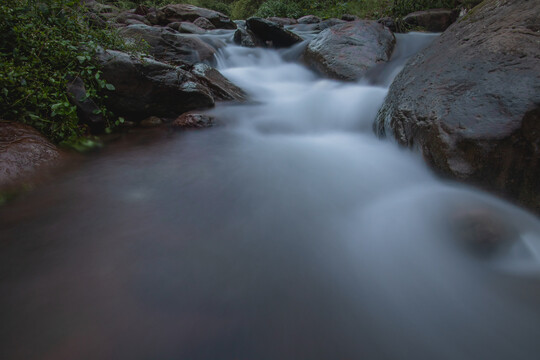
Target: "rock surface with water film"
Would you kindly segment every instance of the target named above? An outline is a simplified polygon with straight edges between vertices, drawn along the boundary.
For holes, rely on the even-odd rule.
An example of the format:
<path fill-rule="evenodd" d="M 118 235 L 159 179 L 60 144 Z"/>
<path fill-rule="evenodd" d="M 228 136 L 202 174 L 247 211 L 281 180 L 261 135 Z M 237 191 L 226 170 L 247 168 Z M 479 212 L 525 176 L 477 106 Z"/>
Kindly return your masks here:
<path fill-rule="evenodd" d="M 359 79 L 371 68 L 380 63 L 388 61 L 392 53 L 395 43 L 395 37 L 389 29 L 374 21 L 361 20 L 335 25 L 321 32 L 308 45 L 304 53 L 305 62 L 315 70 L 329 77 L 342 80 L 354 81 Z"/>
<path fill-rule="evenodd" d="M 430 46 L 413 58 L 395 80 L 376 121 L 376 131 L 381 135 L 392 135 L 401 145 L 418 149 L 429 164 L 446 176 L 474 183 L 508 196 L 538 212 L 540 208 L 540 51 L 539 41 L 540 21 L 540 3 L 526 0 L 508 1 L 486 1 L 474 9 L 462 20 L 451 27 Z"/>
<path fill-rule="evenodd" d="M 191 73 L 197 78 L 199 82 L 207 86 L 211 92 L 215 100 L 220 101 L 244 101 L 247 96 L 243 90 L 228 80 L 216 69 L 206 64 L 200 63 L 193 66 Z"/>
<path fill-rule="evenodd" d="M 115 86 L 115 91 L 109 92 L 107 101 L 110 108 L 115 114 L 139 120 L 148 116 L 175 117 L 187 111 L 199 108 L 206 108 L 214 106 L 214 99 L 210 90 L 205 86 L 199 83 L 197 77 L 185 70 L 147 58 L 142 60 L 136 59 L 123 52 L 109 50 L 101 53 L 98 59 L 102 67 L 103 78 Z"/>
<path fill-rule="evenodd" d="M 0 187 L 10 186 L 34 175 L 38 170 L 55 164 L 60 160 L 61 156 L 58 148 L 32 127 L 20 123 L 10 122 L 0 120 Z"/>
<path fill-rule="evenodd" d="M 300 36 L 286 29 L 281 25 L 265 19 L 253 17 L 246 20 L 247 29 L 257 36 L 262 42 L 268 44 L 272 47 L 278 48 L 289 47 L 295 44 L 302 42 L 303 40 Z"/>

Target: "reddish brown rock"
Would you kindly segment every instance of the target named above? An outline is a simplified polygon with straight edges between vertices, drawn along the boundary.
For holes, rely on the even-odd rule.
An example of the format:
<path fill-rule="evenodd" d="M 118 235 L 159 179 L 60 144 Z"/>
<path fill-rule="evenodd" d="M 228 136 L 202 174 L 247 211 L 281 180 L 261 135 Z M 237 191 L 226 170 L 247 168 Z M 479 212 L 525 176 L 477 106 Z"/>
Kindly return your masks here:
<path fill-rule="evenodd" d="M 171 127 L 178 130 L 190 129 L 205 128 L 212 127 L 214 124 L 214 117 L 205 114 L 193 113 L 185 113 L 179 117 L 171 123 Z"/>
<path fill-rule="evenodd" d="M 13 185 L 17 182 L 28 178 L 36 174 L 38 170 L 57 164 L 61 156 L 59 150 L 41 134 L 31 127 L 20 123 L 0 121 L 0 187 Z"/>

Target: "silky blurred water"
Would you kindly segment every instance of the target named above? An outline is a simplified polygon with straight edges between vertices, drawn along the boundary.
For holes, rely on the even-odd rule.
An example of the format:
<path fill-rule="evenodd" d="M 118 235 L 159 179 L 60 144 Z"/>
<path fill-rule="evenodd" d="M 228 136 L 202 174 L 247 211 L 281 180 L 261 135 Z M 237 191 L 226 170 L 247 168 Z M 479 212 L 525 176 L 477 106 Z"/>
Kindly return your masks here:
<path fill-rule="evenodd" d="M 221 72 L 249 94 L 250 102 L 239 105 L 221 104 L 212 111 L 220 125 L 210 130 L 159 135 L 151 141 L 135 140 L 85 159 L 84 163 L 0 210 L 0 359 L 376 359 L 537 359 L 540 349 L 540 223 L 534 215 L 472 188 L 440 181 L 426 167 L 418 155 L 376 138 L 371 127 L 391 81 L 409 57 L 431 41 L 433 34 L 398 35 L 398 46 L 390 63 L 378 68 L 357 84 L 323 79 L 303 66 L 297 59 L 305 43 L 289 50 L 250 49 L 227 45 L 215 59 Z"/>

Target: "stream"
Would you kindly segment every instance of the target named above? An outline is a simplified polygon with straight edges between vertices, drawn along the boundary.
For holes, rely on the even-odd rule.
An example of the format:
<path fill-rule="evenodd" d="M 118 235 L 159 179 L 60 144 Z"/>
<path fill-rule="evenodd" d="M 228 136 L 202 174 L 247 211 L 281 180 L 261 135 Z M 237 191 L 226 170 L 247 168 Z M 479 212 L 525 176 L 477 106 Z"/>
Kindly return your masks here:
<path fill-rule="evenodd" d="M 244 48 L 229 44 L 216 57 L 218 70 L 251 96 L 247 104 L 220 104 L 208 113 L 215 115 L 219 126 L 204 131 L 166 132 L 149 141 L 143 136 L 84 158 L 82 165 L 65 171 L 26 196 L 0 208 L 0 359 L 160 359 L 203 360 L 366 359 L 530 360 L 540 358 L 540 221 L 535 215 L 476 189 L 439 179 L 424 164 L 420 155 L 375 137 L 371 126 L 392 80 L 410 56 L 433 40 L 435 35 L 412 33 L 400 36 L 392 60 L 356 84 L 323 79 L 296 61 L 305 43 L 286 50 Z M 231 42 L 231 31 L 214 35 Z"/>

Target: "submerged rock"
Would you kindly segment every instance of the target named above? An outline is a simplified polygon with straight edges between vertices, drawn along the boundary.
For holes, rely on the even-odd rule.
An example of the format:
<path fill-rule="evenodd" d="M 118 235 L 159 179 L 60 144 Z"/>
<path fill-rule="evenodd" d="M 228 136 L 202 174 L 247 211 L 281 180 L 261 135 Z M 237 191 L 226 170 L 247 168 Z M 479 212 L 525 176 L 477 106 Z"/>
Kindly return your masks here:
<path fill-rule="evenodd" d="M 195 76 L 181 68 L 162 63 L 149 58 L 142 60 L 132 58 L 127 54 L 119 51 L 107 50 L 97 56 L 103 72 L 103 78 L 115 86 L 115 90 L 108 93 L 107 106 L 116 114 L 131 119 L 140 120 L 148 116 L 175 117 L 187 111 L 199 108 L 206 108 L 214 106 L 214 99 L 209 89 L 204 85 L 200 84 Z"/>
<path fill-rule="evenodd" d="M 473 10 L 462 20 L 451 27 L 429 46 L 412 59 L 394 81 L 376 120 L 376 131 L 382 136 L 391 134 L 401 145 L 418 149 L 430 165 L 446 176 L 474 183 L 512 198 L 538 212 L 540 208 L 540 49 L 539 43 L 540 19 L 540 3 L 524 0 L 508 1 L 486 1 Z"/>
<path fill-rule="evenodd" d="M 262 18 L 252 17 L 246 21 L 248 31 L 249 30 L 265 43 L 269 43 L 271 47 L 280 48 L 285 47 L 289 47 L 304 40 L 301 37 L 294 33 L 283 28 L 283 26 Z"/>
<path fill-rule="evenodd" d="M 61 158 L 60 152 L 57 148 L 35 129 L 29 126 L 20 123 L 10 122 L 0 120 L 0 187 L 10 186 L 24 179 L 35 175 L 38 170 L 56 164 Z"/>
<path fill-rule="evenodd" d="M 343 80 L 354 81 L 359 79 L 371 68 L 379 63 L 388 61 L 395 45 L 395 38 L 391 31 L 375 21 L 355 21 L 336 25 L 324 30 L 311 41 L 304 52 L 304 58 L 307 64 L 319 72 L 329 77 Z"/>

